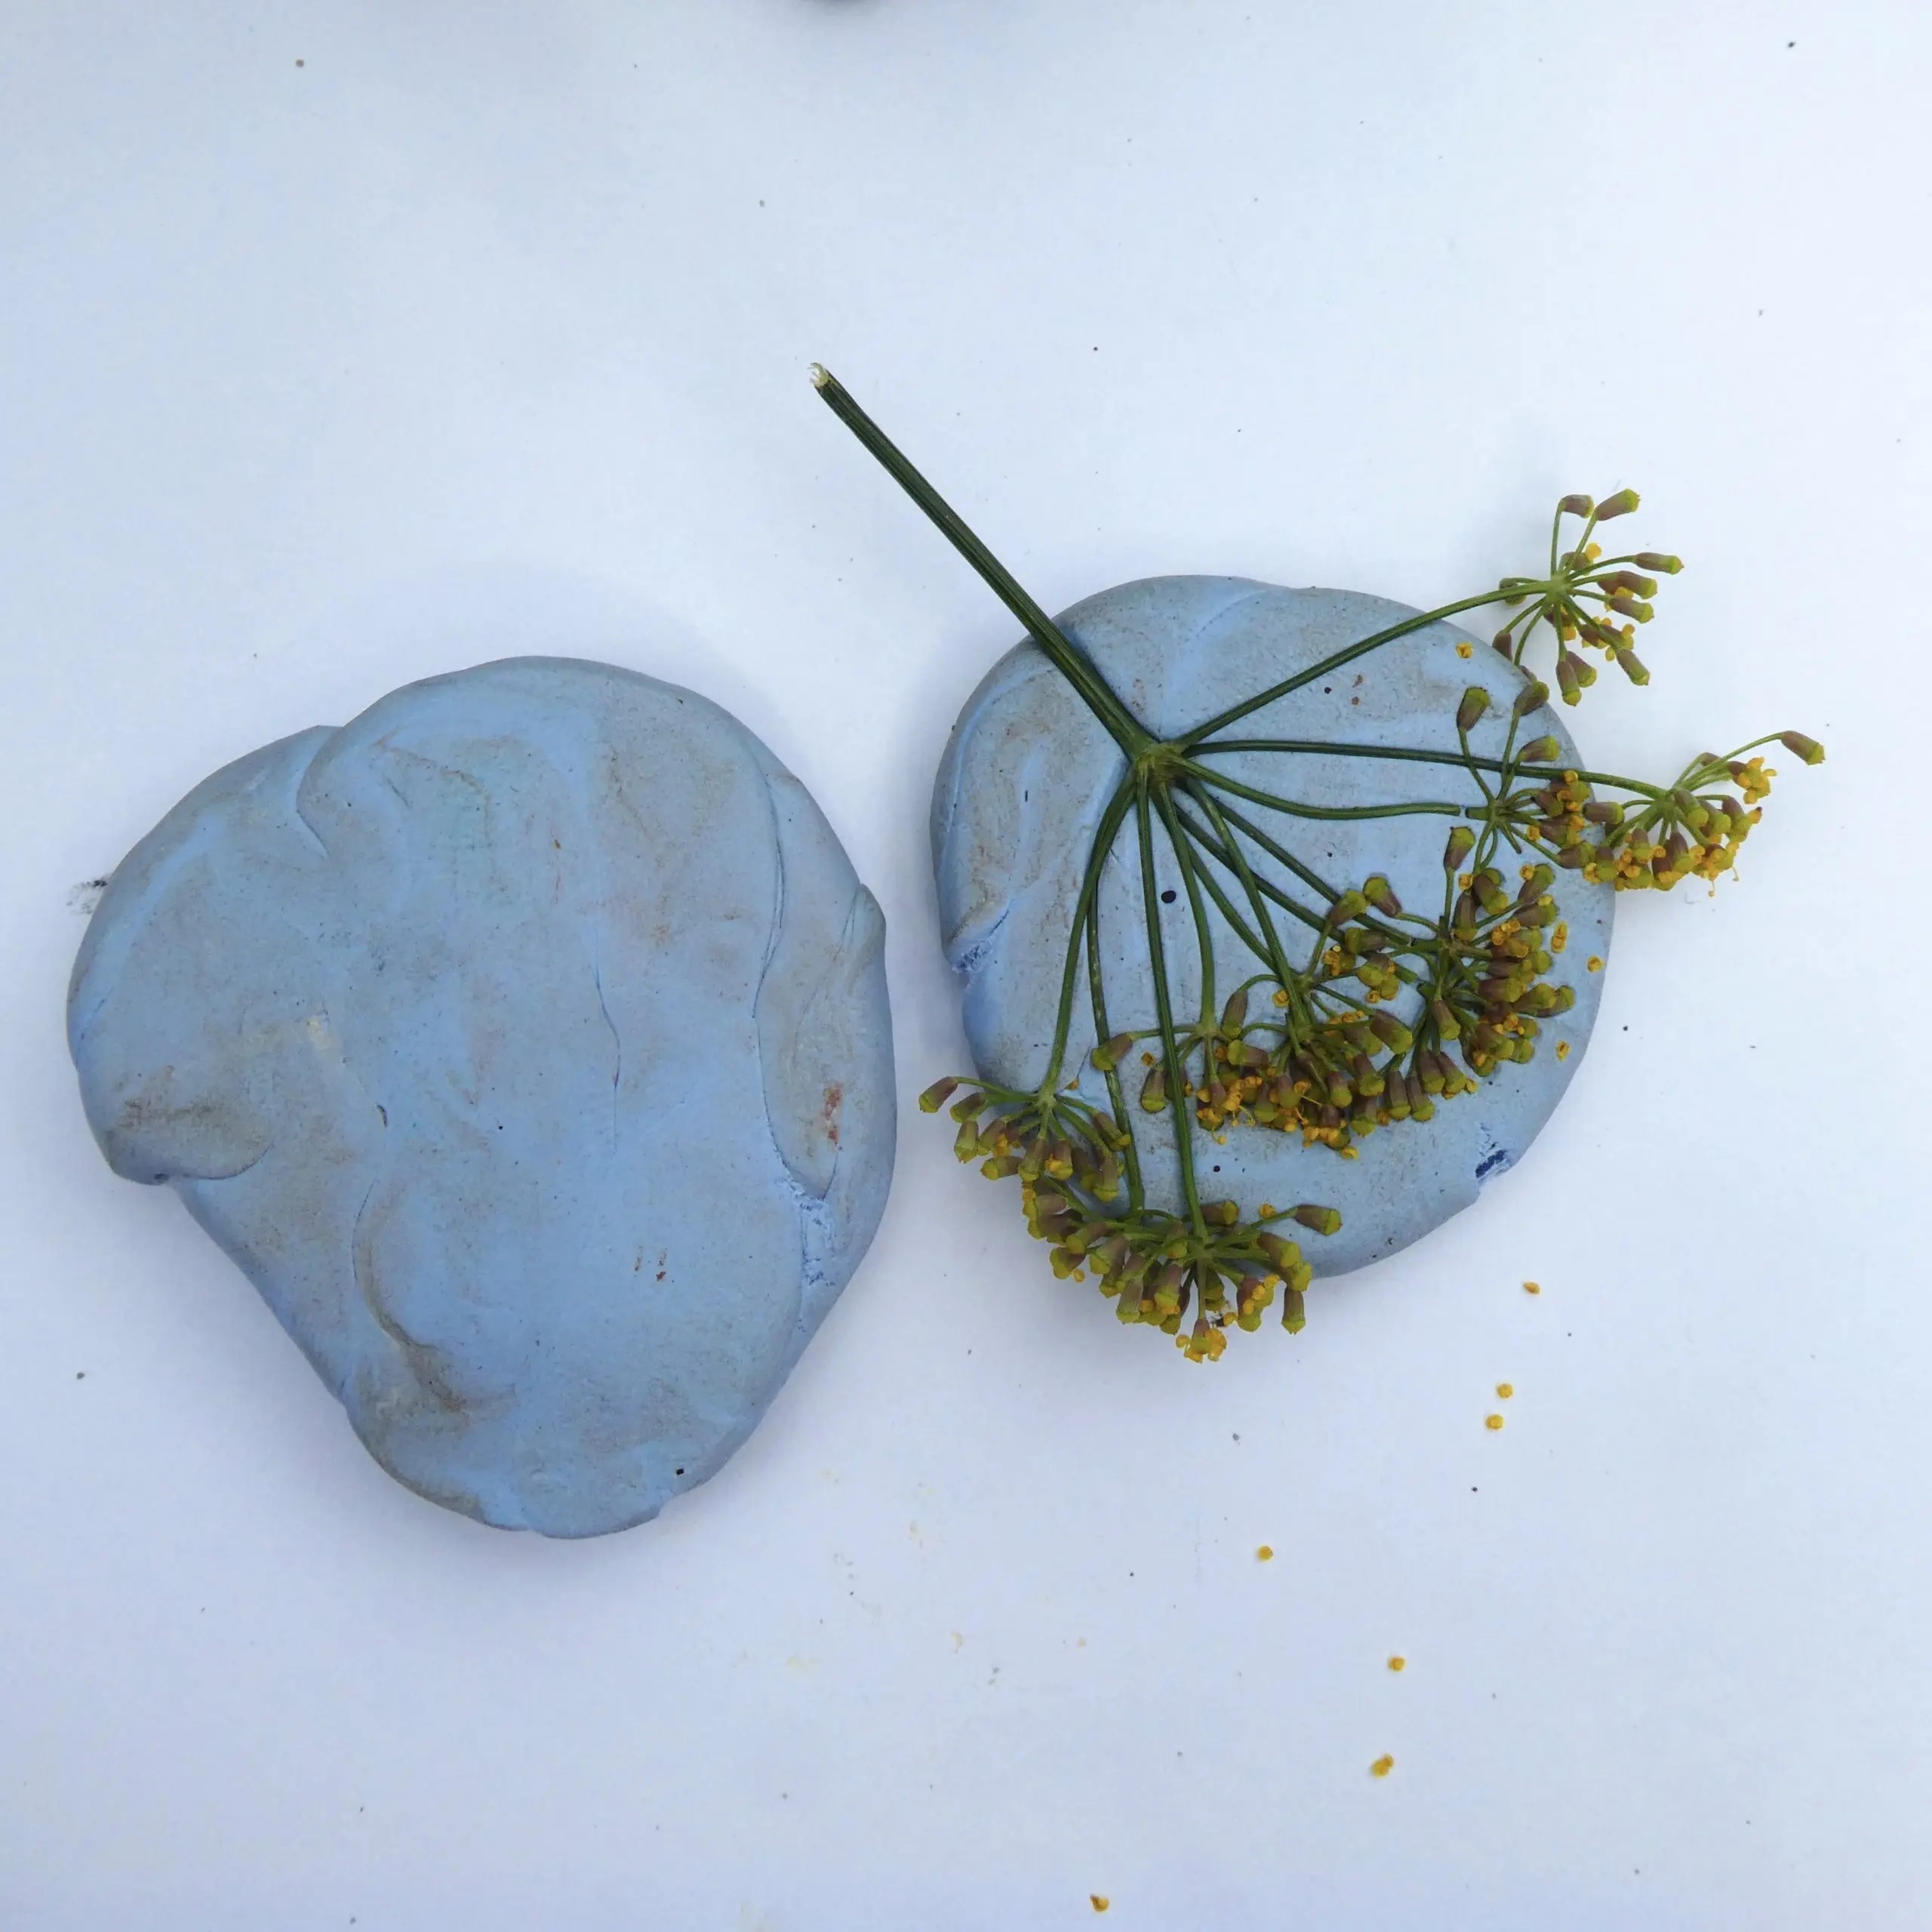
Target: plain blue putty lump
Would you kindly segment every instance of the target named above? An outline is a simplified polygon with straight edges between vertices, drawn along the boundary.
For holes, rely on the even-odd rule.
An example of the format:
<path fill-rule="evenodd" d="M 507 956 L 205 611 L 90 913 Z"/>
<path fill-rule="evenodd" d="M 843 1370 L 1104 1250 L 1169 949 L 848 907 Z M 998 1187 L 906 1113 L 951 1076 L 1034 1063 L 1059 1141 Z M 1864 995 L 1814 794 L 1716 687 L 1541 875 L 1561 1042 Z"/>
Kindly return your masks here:
<path fill-rule="evenodd" d="M 752 1429 L 866 1250 L 891 1179 L 896 1118 L 881 916 L 814 802 L 753 736 L 702 697 L 611 666 L 535 657 L 499 662 L 400 689 L 343 728 L 306 731 L 218 771 L 170 812 L 116 871 L 88 931 L 71 982 L 69 1035 L 89 1121 L 112 1168 L 132 1180 L 168 1183 L 262 1294 L 384 1468 L 423 1496 L 494 1525 L 577 1537 L 635 1524 L 715 1471 Z"/>

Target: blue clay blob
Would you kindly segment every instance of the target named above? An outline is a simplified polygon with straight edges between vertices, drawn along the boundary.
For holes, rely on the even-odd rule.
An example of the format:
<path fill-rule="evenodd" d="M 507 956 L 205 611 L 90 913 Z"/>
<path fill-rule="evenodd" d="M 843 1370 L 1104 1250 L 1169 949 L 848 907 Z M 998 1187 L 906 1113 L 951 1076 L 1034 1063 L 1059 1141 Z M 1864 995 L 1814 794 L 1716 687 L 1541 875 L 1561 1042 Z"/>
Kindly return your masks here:
<path fill-rule="evenodd" d="M 1073 909 L 1100 816 L 1125 768 L 1118 747 L 1035 646 L 1027 641 L 997 663 L 963 709 L 937 777 L 931 832 L 944 946 L 964 986 L 964 1024 L 974 1064 L 986 1078 L 1024 1089 L 1044 1077 Z M 1195 1141 L 1202 1198 L 1233 1198 L 1246 1212 L 1306 1201 L 1338 1208 L 1343 1227 L 1334 1237 L 1302 1236 L 1303 1252 L 1318 1275 L 1342 1274 L 1407 1246 L 1473 1201 L 1482 1185 L 1517 1161 L 1550 1115 L 1579 1062 L 1596 1014 L 1601 978 L 1586 961 L 1608 955 L 1613 891 L 1559 870 L 1552 890 L 1570 936 L 1551 978 L 1574 989 L 1575 1007 L 1545 1024 L 1534 1061 L 1504 1067 L 1475 1094 L 1438 1103 L 1434 1121 L 1389 1126 L 1359 1141 L 1356 1159 L 1254 1126 Z M 1406 606 L 1350 592 L 1287 589 L 1227 577 L 1183 577 L 1131 582 L 1078 603 L 1057 620 L 1140 717 L 1163 736 L 1183 731 L 1359 639 L 1417 614 Z M 1525 679 L 1499 655 L 1441 622 L 1382 648 L 1244 719 L 1233 734 L 1456 749 L 1454 715 L 1464 688 L 1480 682 L 1495 701 L 1471 739 L 1479 755 L 1500 752 L 1509 708 Z M 1247 806 L 1242 809 L 1340 891 L 1380 871 L 1410 908 L 1433 912 L 1442 905 L 1444 817 L 1318 823 Z M 1466 772 L 1392 761 L 1236 753 L 1217 760 L 1232 775 L 1275 795 L 1322 805 L 1472 797 Z M 1110 1023 L 1121 1029 L 1151 1026 L 1154 1012 L 1137 844 L 1130 821 L 1105 869 L 1098 909 Z M 1193 922 L 1176 866 L 1157 831 L 1158 887 L 1175 893 L 1159 912 L 1177 1015 L 1197 1011 L 1200 985 Z M 1170 1116 L 1134 1112 L 1154 1205 L 1181 1204 Z M 1095 1043 L 1082 964 L 1064 1078 L 1080 1069 L 1081 1093 L 1104 1107 L 1106 1090 L 1086 1057 Z M 1210 910 L 1219 990 L 1260 969 L 1217 912 Z M 1525 719 L 1521 738 L 1555 733 L 1572 764 L 1577 755 L 1556 714 L 1546 706 Z"/>
<path fill-rule="evenodd" d="M 495 1525 L 574 1537 L 624 1528 L 716 1471 L 755 1425 L 867 1248 L 892 1173 L 896 1111 L 881 915 L 814 801 L 758 741 L 722 709 L 688 691 L 600 663 L 522 657 L 405 688 L 340 730 L 312 729 L 216 772 L 171 812 L 118 869 L 84 940 L 69 992 L 69 1039 L 90 1124 L 116 1173 L 169 1184 L 256 1285 L 386 1469 L 428 1498 Z"/>

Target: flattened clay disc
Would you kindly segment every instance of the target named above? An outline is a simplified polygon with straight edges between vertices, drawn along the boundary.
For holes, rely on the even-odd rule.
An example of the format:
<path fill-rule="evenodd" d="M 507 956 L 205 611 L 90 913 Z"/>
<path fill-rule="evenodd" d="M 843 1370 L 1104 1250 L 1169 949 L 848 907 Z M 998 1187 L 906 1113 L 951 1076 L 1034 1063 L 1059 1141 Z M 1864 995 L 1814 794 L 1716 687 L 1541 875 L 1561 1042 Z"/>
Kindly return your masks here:
<path fill-rule="evenodd" d="M 931 830 L 944 946 L 964 983 L 965 1031 L 982 1075 L 1024 1090 L 1044 1077 L 1079 884 L 1103 811 L 1125 770 L 1119 749 L 1035 645 L 1025 641 L 1001 658 L 964 707 L 937 777 Z M 1552 978 L 1574 989 L 1574 1008 L 1545 1024 L 1534 1061 L 1503 1067 L 1475 1094 L 1438 1104 L 1433 1121 L 1390 1125 L 1358 1142 L 1356 1159 L 1252 1125 L 1197 1141 L 1203 1198 L 1233 1198 L 1245 1212 L 1307 1201 L 1340 1209 L 1342 1230 L 1300 1242 L 1317 1274 L 1344 1273 L 1407 1245 L 1474 1201 L 1484 1183 L 1516 1161 L 1551 1114 L 1577 1065 L 1595 1016 L 1601 978 L 1586 961 L 1608 955 L 1613 891 L 1559 870 L 1552 890 L 1569 936 Z M 1080 602 L 1057 620 L 1147 725 L 1164 736 L 1181 732 L 1358 640 L 1415 614 L 1409 608 L 1355 592 L 1281 588 L 1243 580 L 1186 576 L 1131 582 Z M 1456 749 L 1454 715 L 1464 688 L 1480 681 L 1496 701 L 1471 738 L 1478 753 L 1495 755 L 1522 676 L 1485 645 L 1462 657 L 1469 634 L 1441 622 L 1379 650 L 1243 720 L 1235 736 Z M 1432 912 L 1442 904 L 1444 817 L 1318 823 L 1244 806 L 1241 808 L 1338 892 L 1382 872 L 1407 906 Z M 1385 760 L 1237 753 L 1216 762 L 1241 781 L 1297 801 L 1332 805 L 1432 799 L 1466 804 L 1475 796 L 1465 771 Z M 1137 844 L 1130 821 L 1106 868 L 1098 904 L 1109 1018 L 1116 1029 L 1151 1027 L 1155 1013 Z M 1157 831 L 1158 912 L 1177 1014 L 1196 1013 L 1201 988 L 1195 929 L 1177 866 Z M 1153 1204 L 1181 1204 L 1170 1118 L 1134 1112 Z M 1081 962 L 1065 1078 L 1081 1069 L 1081 1093 L 1104 1107 L 1106 1090 L 1087 1058 L 1095 1042 Z M 1259 968 L 1217 911 L 1210 910 L 1217 987 L 1229 988 Z M 1554 733 L 1573 762 L 1576 749 L 1548 707 L 1524 720 L 1523 736 Z M 1406 1020 L 1420 1001 L 1412 995 L 1392 1009 Z"/>
<path fill-rule="evenodd" d="M 755 1425 L 866 1250 L 883 1208 L 894 1161 L 894 1098 L 881 914 L 808 794 L 734 718 L 696 694 L 608 665 L 522 657 L 402 688 L 340 730 L 317 728 L 267 746 L 215 774 L 171 811 L 116 871 L 80 949 L 70 991 L 69 1035 L 89 1120 L 112 1167 L 134 1180 L 168 1183 L 258 1288 L 385 1468 L 425 1497 L 495 1525 L 582 1537 L 635 1524 L 717 1469 Z"/>

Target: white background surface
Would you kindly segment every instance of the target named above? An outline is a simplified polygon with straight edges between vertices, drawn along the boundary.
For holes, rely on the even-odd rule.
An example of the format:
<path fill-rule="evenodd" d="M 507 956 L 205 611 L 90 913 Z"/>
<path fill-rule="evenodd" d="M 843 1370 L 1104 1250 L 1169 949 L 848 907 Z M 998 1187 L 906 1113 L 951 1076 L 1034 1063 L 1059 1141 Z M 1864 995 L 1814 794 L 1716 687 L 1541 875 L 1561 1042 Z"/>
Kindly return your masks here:
<path fill-rule="evenodd" d="M 1456 8 L 1417 0 L 742 0 L 149 6 L 11 0 L 0 22 L 0 1918 L 26 1928 L 1078 1927 L 1915 1927 L 1932 1919 L 1930 1274 L 1921 1254 L 1925 671 L 1930 17 L 1915 1 Z M 83 924 L 68 902 L 214 765 L 420 676 L 515 650 L 595 654 L 694 685 L 738 712 L 812 787 L 885 907 L 904 1097 L 960 1057 L 922 848 L 927 786 L 952 713 L 1014 627 L 812 396 L 810 358 L 836 368 L 1051 609 L 1126 577 L 1198 569 L 1444 600 L 1534 559 L 1560 491 L 1644 488 L 1638 540 L 1687 556 L 1644 643 L 1653 687 L 1601 684 L 1577 724 L 1595 761 L 1660 774 L 1702 743 L 1800 724 L 1830 743 L 1823 771 L 1787 768 L 1734 888 L 1625 902 L 1598 1039 L 1552 1129 L 1472 1213 L 1392 1263 L 1321 1291 L 1298 1343 L 1271 1326 L 1204 1370 L 1050 1276 L 1007 1197 L 953 1165 L 948 1128 L 909 1112 L 881 1238 L 760 1432 L 720 1478 L 640 1531 L 575 1546 L 484 1531 L 382 1475 L 253 1293 L 168 1196 L 114 1180 L 87 1137 L 60 1031 L 65 977 Z"/>

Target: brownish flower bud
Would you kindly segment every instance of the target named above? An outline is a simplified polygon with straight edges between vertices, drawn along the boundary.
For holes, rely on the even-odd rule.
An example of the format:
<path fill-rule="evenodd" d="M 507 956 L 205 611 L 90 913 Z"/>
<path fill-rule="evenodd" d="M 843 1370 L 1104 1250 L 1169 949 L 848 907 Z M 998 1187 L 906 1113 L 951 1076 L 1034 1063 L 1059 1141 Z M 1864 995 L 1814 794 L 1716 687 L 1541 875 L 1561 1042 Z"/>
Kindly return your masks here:
<path fill-rule="evenodd" d="M 1548 685 L 1540 679 L 1532 679 L 1518 694 L 1512 708 L 1513 715 L 1519 718 L 1547 704 L 1550 694 Z"/>
<path fill-rule="evenodd" d="M 1443 860 L 1444 870 L 1453 873 L 1458 872 L 1476 842 L 1475 832 L 1466 826 L 1459 824 L 1453 828 L 1447 837 Z"/>
<path fill-rule="evenodd" d="M 918 1103 L 921 1111 L 929 1114 L 937 1112 L 946 1100 L 957 1089 L 960 1083 L 955 1077 L 946 1076 L 934 1082 L 920 1094 Z"/>
<path fill-rule="evenodd" d="M 1593 499 L 1585 494 L 1567 494 L 1559 501 L 1558 514 L 1588 518 L 1595 506 Z"/>
<path fill-rule="evenodd" d="M 1779 742 L 1801 759 L 1807 765 L 1816 765 L 1823 761 L 1826 755 L 1823 746 L 1817 741 L 1800 732 L 1792 731 L 1780 734 Z"/>
<path fill-rule="evenodd" d="M 1276 1271 L 1285 1278 L 1301 1260 L 1300 1250 L 1294 1241 L 1281 1238 L 1271 1232 L 1264 1232 L 1257 1238 L 1257 1246 Z"/>
<path fill-rule="evenodd" d="M 1681 559 L 1672 555 L 1646 552 L 1636 554 L 1632 560 L 1643 569 L 1673 575 L 1680 573 L 1684 567 Z"/>
<path fill-rule="evenodd" d="M 1364 896 L 1369 905 L 1389 917 L 1399 916 L 1402 910 L 1401 903 L 1394 892 L 1386 877 L 1378 873 L 1370 877 L 1362 888 Z"/>
<path fill-rule="evenodd" d="M 1378 1010 L 1371 1016 L 1367 1023 L 1374 1036 L 1384 1045 L 1397 1053 L 1406 1052 L 1413 1044 L 1413 1034 L 1409 1028 L 1386 1011 Z"/>
<path fill-rule="evenodd" d="M 1606 589 L 1629 593 L 1641 598 L 1650 598 L 1655 595 L 1659 587 L 1656 580 L 1627 570 L 1620 570 L 1600 575 L 1596 581 Z"/>
<path fill-rule="evenodd" d="M 1472 729 L 1484 715 L 1490 702 L 1489 693 L 1481 687 L 1472 686 L 1466 689 L 1460 701 L 1456 715 L 1456 724 L 1460 733 L 1466 734 Z"/>
<path fill-rule="evenodd" d="M 1640 506 L 1641 499 L 1637 491 L 1626 488 L 1597 505 L 1596 514 L 1598 521 L 1607 521 L 1635 511 Z"/>
<path fill-rule="evenodd" d="M 1340 1229 L 1343 1222 L 1339 1211 L 1332 1208 L 1303 1204 L 1292 1210 L 1291 1218 L 1305 1227 L 1325 1236 L 1332 1235 Z"/>

